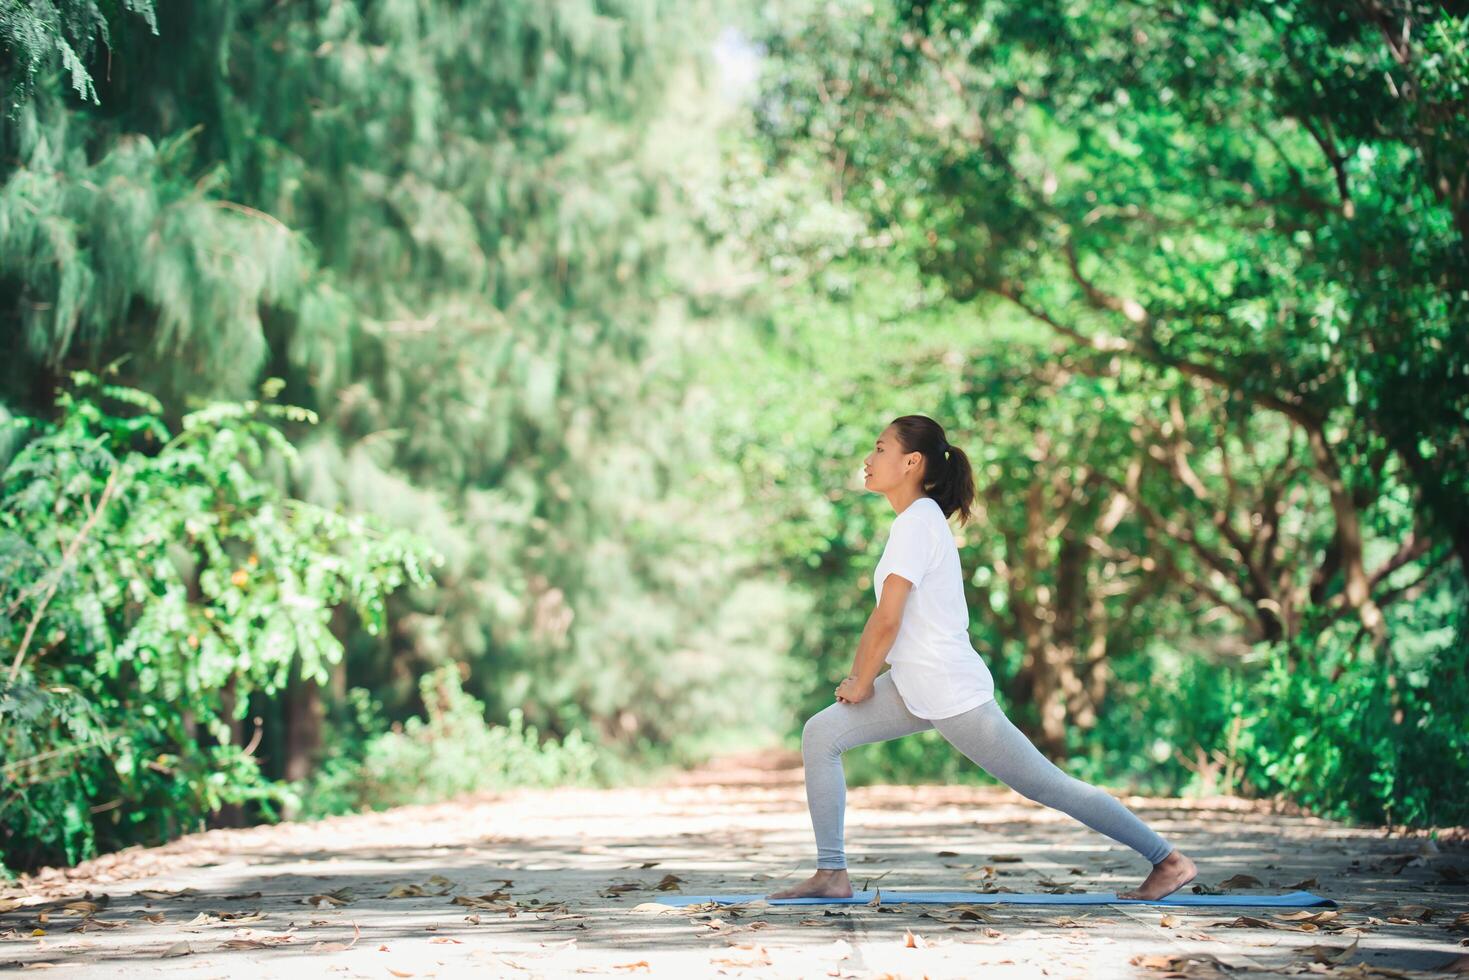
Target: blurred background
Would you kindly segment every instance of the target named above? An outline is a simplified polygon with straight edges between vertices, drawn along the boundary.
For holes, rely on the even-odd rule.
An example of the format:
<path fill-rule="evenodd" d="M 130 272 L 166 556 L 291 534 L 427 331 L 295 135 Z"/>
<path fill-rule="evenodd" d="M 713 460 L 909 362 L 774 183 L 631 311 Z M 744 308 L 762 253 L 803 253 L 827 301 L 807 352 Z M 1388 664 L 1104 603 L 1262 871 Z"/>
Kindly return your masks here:
<path fill-rule="evenodd" d="M 926 413 L 973 459 L 981 497 L 959 540 L 975 647 L 997 676 L 999 702 L 1049 756 L 1077 777 L 1136 792 L 1282 798 L 1338 820 L 1421 827 L 1469 822 L 1469 23 L 1462 5 L 1401 0 L 782 2 L 618 0 L 35 0 L 0 5 L 0 465 L 0 874 L 63 863 L 208 827 L 315 817 L 520 785 L 631 785 L 727 751 L 799 746 L 800 727 L 851 665 L 892 508 L 860 482 L 862 458 L 892 417 Z M 849 782 L 990 781 L 931 732 L 847 754 Z"/>

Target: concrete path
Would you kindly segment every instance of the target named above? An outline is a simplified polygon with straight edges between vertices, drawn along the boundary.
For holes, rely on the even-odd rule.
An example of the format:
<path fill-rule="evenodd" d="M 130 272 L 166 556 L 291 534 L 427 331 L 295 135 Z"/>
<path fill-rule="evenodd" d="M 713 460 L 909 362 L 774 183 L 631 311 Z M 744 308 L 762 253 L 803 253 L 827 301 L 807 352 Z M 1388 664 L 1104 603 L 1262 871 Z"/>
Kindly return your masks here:
<path fill-rule="evenodd" d="M 525 790 L 316 822 L 201 833 L 159 848 L 126 850 L 69 870 L 52 869 L 0 891 L 0 971 L 28 968 L 59 977 L 577 977 L 591 975 L 810 977 L 1170 977 L 1317 974 L 1331 978 L 1436 975 L 1469 953 L 1469 854 L 1463 843 L 1441 845 L 1279 812 L 1263 802 L 1122 798 L 1201 866 L 1197 883 L 1239 891 L 1307 889 L 1341 903 L 1337 910 L 1164 909 L 1141 906 L 754 906 L 671 910 L 656 903 L 665 894 L 764 893 L 811 873 L 814 851 L 798 759 L 774 753 L 722 761 L 649 788 Z M 895 786 L 853 789 L 848 794 L 847 836 L 854 885 L 870 889 L 1115 891 L 1138 884 L 1147 868 L 1138 856 L 1066 817 L 1001 788 Z"/>

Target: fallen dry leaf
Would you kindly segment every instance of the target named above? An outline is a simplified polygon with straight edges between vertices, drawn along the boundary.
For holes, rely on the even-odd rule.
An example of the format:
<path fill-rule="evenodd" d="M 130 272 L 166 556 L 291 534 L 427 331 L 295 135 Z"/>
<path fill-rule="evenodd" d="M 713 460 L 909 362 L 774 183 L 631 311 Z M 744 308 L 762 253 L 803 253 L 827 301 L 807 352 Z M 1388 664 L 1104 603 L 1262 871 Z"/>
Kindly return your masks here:
<path fill-rule="evenodd" d="M 1312 957 L 1315 962 L 1330 964 L 1340 963 L 1357 951 L 1358 947 L 1358 942 L 1354 940 L 1348 947 L 1336 947 L 1317 945 L 1301 948 L 1298 952 Z"/>
<path fill-rule="evenodd" d="M 655 902 L 645 902 L 634 907 L 631 912 L 648 912 L 659 913 L 669 911 L 678 911 L 679 907 Z"/>
<path fill-rule="evenodd" d="M 127 922 L 119 920 L 107 920 L 88 917 L 68 931 L 74 933 L 80 933 L 95 929 L 109 930 L 128 926 Z"/>
<path fill-rule="evenodd" d="M 1258 888 L 1264 884 L 1259 879 L 1253 876 L 1245 874 L 1237 874 L 1219 883 L 1218 887 L 1222 889 L 1251 888 Z"/>
<path fill-rule="evenodd" d="M 288 931 L 287 933 L 266 935 L 257 937 L 239 937 L 224 941 L 220 948 L 272 948 L 294 942 L 295 938 L 294 934 Z M 249 944 L 248 946 L 234 944 Z"/>
<path fill-rule="evenodd" d="M 188 941 L 180 941 L 167 948 L 161 955 L 163 957 L 174 957 L 188 955 L 194 953 Z"/>
<path fill-rule="evenodd" d="M 1287 931 L 1303 931 L 1308 932 L 1317 930 L 1314 925 L 1294 926 L 1273 922 L 1252 916 L 1238 916 L 1234 920 L 1209 923 L 1211 927 L 1240 928 L 1254 928 Z"/>
<path fill-rule="evenodd" d="M 65 903 L 61 910 L 87 916 L 93 915 L 107 904 L 106 901 L 100 902 L 81 900 Z"/>
<path fill-rule="evenodd" d="M 919 917 L 929 917 L 945 923 L 955 923 L 969 921 L 993 921 L 993 915 L 972 905 L 955 905 L 943 908 L 927 910 L 919 913 Z"/>
<path fill-rule="evenodd" d="M 1398 854 L 1396 855 L 1384 855 L 1381 859 L 1370 864 L 1369 869 L 1379 871 L 1386 871 L 1394 875 L 1399 875 L 1404 868 L 1411 865 L 1421 865 L 1425 863 L 1423 856 L 1418 854 Z"/>
<path fill-rule="evenodd" d="M 629 891 L 638 890 L 646 887 L 640 883 L 622 883 L 609 886 L 603 890 L 603 895 L 617 895 Z"/>
<path fill-rule="evenodd" d="M 927 948 L 928 944 L 921 935 L 915 934 L 909 930 L 905 930 L 904 943 L 904 948 Z"/>
<path fill-rule="evenodd" d="M 300 903 L 309 905 L 318 909 L 332 907 L 339 907 L 348 904 L 348 901 L 331 894 L 319 894 L 311 896 L 307 899 L 299 900 Z"/>
<path fill-rule="evenodd" d="M 513 902 L 505 901 L 492 901 L 489 896 L 458 896 L 451 900 L 451 904 L 455 904 L 482 911 L 506 912 L 512 918 L 516 916 L 519 910 Z"/>
<path fill-rule="evenodd" d="M 1282 920 L 1298 922 L 1304 931 L 1309 931 L 1325 927 L 1329 927 L 1332 932 L 1341 929 L 1342 923 L 1335 922 L 1340 913 L 1334 910 L 1323 910 L 1314 912 L 1305 912 L 1281 915 L 1277 913 L 1276 918 Z"/>
<path fill-rule="evenodd" d="M 741 944 L 730 948 L 748 950 L 748 955 L 741 957 L 711 957 L 711 963 L 735 967 L 746 968 L 772 965 L 772 961 L 764 947 L 751 944 Z"/>
<path fill-rule="evenodd" d="M 1150 970 L 1164 971 L 1165 977 L 1221 976 L 1230 968 L 1216 957 L 1205 953 L 1192 953 L 1190 954 L 1144 954 L 1132 957 L 1128 963 Z"/>

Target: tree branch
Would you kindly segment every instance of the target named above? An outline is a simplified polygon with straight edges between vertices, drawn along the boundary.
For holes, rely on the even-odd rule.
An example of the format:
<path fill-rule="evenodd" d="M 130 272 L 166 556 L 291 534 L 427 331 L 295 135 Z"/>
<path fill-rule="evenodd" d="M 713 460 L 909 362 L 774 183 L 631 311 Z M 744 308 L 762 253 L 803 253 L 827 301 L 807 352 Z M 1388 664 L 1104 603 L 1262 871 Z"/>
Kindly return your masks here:
<path fill-rule="evenodd" d="M 97 504 L 64 552 L 61 560 L 53 571 L 51 581 L 35 610 L 24 634 L 9 671 L 9 682 L 14 683 L 33 637 L 46 608 L 59 585 L 64 571 L 74 557 L 81 544 L 102 513 L 116 485 L 116 479 L 119 467 L 113 466 Z"/>

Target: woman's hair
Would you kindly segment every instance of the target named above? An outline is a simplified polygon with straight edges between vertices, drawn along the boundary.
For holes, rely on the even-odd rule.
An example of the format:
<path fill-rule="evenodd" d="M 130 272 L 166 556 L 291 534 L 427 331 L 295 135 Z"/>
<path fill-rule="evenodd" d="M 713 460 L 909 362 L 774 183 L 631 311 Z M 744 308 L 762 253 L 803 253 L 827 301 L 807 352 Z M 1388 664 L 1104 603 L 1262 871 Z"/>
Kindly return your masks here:
<path fill-rule="evenodd" d="M 943 429 L 936 421 L 924 415 L 904 415 L 890 422 L 905 452 L 922 452 L 925 462 L 924 489 L 939 505 L 946 518 L 958 511 L 962 527 L 973 517 L 971 509 L 976 493 L 972 469 L 966 453 L 948 442 Z"/>

